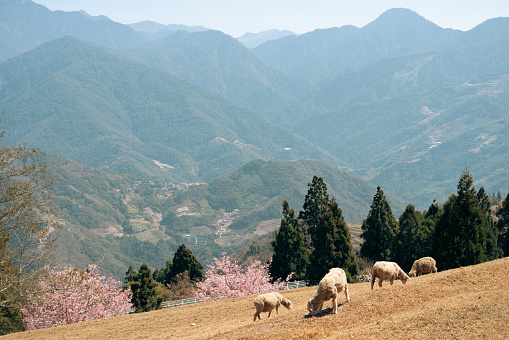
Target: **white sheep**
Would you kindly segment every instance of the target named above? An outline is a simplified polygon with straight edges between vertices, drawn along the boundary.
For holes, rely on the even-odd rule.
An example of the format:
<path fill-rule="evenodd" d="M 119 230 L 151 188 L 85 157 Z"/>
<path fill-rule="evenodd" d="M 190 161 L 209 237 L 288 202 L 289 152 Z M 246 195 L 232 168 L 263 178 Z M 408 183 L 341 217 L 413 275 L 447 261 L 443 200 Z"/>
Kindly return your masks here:
<path fill-rule="evenodd" d="M 339 268 L 332 268 L 322 279 L 319 284 L 317 292 L 313 298 L 308 301 L 307 307 L 310 315 L 314 315 L 322 310 L 323 303 L 331 299 L 332 299 L 332 305 L 334 314 L 337 314 L 337 294 L 343 290 L 348 303 L 350 300 L 348 286 L 346 275 L 343 269 Z"/>
<path fill-rule="evenodd" d="M 398 276 L 405 285 L 409 277 L 401 268 L 400 268 L 398 264 L 394 262 L 383 261 L 379 261 L 374 264 L 372 273 L 371 284 L 371 289 L 373 290 L 374 283 L 376 278 L 378 278 L 379 287 L 382 287 L 383 280 L 390 280 L 390 284 L 393 285 L 393 282 Z"/>
<path fill-rule="evenodd" d="M 424 257 L 415 261 L 414 261 L 413 265 L 409 273 L 409 276 L 412 277 L 418 276 L 425 273 L 430 273 L 437 272 L 436 261 L 431 257 Z"/>
<path fill-rule="evenodd" d="M 278 315 L 278 309 L 280 305 L 284 305 L 287 309 L 291 310 L 293 305 L 291 301 L 283 296 L 277 292 L 270 292 L 272 293 L 267 293 L 259 295 L 254 299 L 254 303 L 256 311 L 254 315 L 254 321 L 256 321 L 256 318 L 260 319 L 260 312 L 269 312 L 268 317 L 270 317 L 271 311 L 275 308 Z"/>

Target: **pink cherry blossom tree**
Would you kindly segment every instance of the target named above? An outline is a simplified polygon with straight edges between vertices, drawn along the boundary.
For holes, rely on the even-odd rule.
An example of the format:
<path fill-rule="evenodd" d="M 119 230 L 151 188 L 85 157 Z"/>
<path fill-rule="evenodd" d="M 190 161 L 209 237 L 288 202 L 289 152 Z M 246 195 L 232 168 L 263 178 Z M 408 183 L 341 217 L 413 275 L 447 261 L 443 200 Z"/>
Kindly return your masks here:
<path fill-rule="evenodd" d="M 48 275 L 37 284 L 33 291 L 27 294 L 27 301 L 21 311 L 29 329 L 37 329 L 44 328 L 119 315 L 127 314 L 132 307 L 130 294 L 130 290 L 122 291 L 122 283 L 112 278 L 107 278 L 100 275 L 97 265 L 90 265 L 87 270 L 81 270 L 74 268 L 48 268 Z"/>
<path fill-rule="evenodd" d="M 285 281 L 279 281 L 272 283 L 270 281 L 269 267 L 270 263 L 262 264 L 261 261 L 255 261 L 245 268 L 240 265 L 236 260 L 232 260 L 224 252 L 221 259 L 214 258 L 214 263 L 208 266 L 206 273 L 206 279 L 202 282 L 198 283 L 198 288 L 196 292 L 196 297 L 204 299 L 206 301 L 244 296 L 254 294 L 259 294 L 284 289 L 291 277 L 291 273 Z"/>

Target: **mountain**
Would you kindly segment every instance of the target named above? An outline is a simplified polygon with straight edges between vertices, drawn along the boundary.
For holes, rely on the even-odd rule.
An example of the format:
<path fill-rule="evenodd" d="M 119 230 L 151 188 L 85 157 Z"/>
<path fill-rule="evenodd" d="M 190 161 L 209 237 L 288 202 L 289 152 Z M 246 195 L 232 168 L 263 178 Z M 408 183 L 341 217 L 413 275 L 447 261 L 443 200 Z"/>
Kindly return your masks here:
<path fill-rule="evenodd" d="M 441 28 L 412 11 L 405 9 L 391 9 L 382 14 L 374 21 L 362 28 L 351 26 L 316 30 L 296 37 L 288 37 L 265 43 L 252 50 L 261 60 L 291 76 L 298 77 L 303 77 L 317 83 L 330 77 L 334 77 L 350 70 L 387 58 L 446 48 L 462 32 Z"/>
<path fill-rule="evenodd" d="M 156 34 L 162 30 L 169 31 L 180 31 L 195 32 L 204 31 L 209 29 L 202 26 L 190 26 L 175 24 L 170 24 L 166 25 L 162 24 L 152 21 L 147 20 L 127 25 L 137 31 L 146 32 L 152 34 Z"/>
<path fill-rule="evenodd" d="M 288 36 L 295 35 L 295 33 L 287 30 L 272 29 L 272 30 L 265 31 L 256 33 L 246 33 L 236 39 L 244 45 L 249 48 L 253 48 L 258 46 L 268 41 L 277 39 Z"/>
<path fill-rule="evenodd" d="M 136 63 L 124 60 L 98 46 L 67 36 L 42 45 L 31 51 L 0 64 L 0 111 L 4 113 L 3 128 L 10 132 L 5 139 L 6 144 L 24 142 L 91 167 L 141 176 L 158 177 L 173 181 L 188 181 L 207 180 L 235 169 L 253 159 L 282 159 L 319 158 L 335 163 L 334 158 L 290 131 L 276 126 L 257 113 L 234 105 L 219 96 L 188 84 L 167 73 Z"/>
<path fill-rule="evenodd" d="M 52 11 L 43 6 L 27 0 L 2 0 L 0 4 L 0 62 L 34 48 L 41 44 L 63 36 L 70 35 L 110 48 L 120 49 L 138 46 L 145 42 L 143 36 L 128 26 L 115 22 L 104 16 L 93 17 L 83 12 L 74 12 Z"/>
<path fill-rule="evenodd" d="M 470 166 L 476 186 L 484 186 L 487 192 L 508 191 L 509 170 L 506 165 L 509 152 L 509 117 L 507 113 L 509 106 L 509 74 L 484 77 L 435 89 L 423 94 L 410 94 L 370 103 L 354 105 L 305 120 L 294 130 L 340 158 L 353 169 L 355 174 L 380 185 L 420 208 L 426 208 L 434 198 L 439 202 L 445 201 L 450 193 L 455 191 L 458 178 L 465 166 Z"/>
<path fill-rule="evenodd" d="M 343 74 L 323 84 L 313 97 L 313 106 L 322 106 L 332 111 L 357 103 L 368 103 L 413 93 L 425 93 L 443 86 L 465 82 L 482 76 L 509 73 L 509 35 L 506 39 L 476 43 L 463 47 L 458 47 L 394 58 L 388 58 Z M 509 30 L 509 21 L 507 26 Z"/>
<path fill-rule="evenodd" d="M 182 31 L 174 33 L 161 40 L 135 50 L 123 51 L 120 55 L 171 73 L 182 79 L 202 88 L 219 94 L 237 105 L 242 106 L 261 113 L 270 120 L 285 126 L 285 122 L 308 116 L 312 108 L 302 104 L 299 99 L 315 89 L 308 81 L 289 77 L 263 63 L 247 48 L 230 36 L 218 31 L 209 30 L 204 32 L 190 33 Z"/>
<path fill-rule="evenodd" d="M 287 199 L 298 214 L 302 207 L 309 183 L 314 175 L 323 177 L 330 196 L 336 198 L 348 222 L 359 222 L 366 217 L 374 194 L 376 190 L 374 186 L 322 161 L 311 160 L 289 161 L 272 161 L 254 160 L 232 172 L 219 177 L 207 183 L 181 183 L 169 184 L 163 181 L 102 172 L 47 152 L 41 152 L 41 161 L 47 164 L 56 181 L 50 188 L 52 198 L 61 211 L 58 244 L 55 254 L 57 263 L 84 267 L 90 263 L 98 263 L 104 273 L 122 279 L 128 266 L 139 267 L 144 261 L 152 268 L 161 268 L 177 249 L 179 244 L 184 243 L 191 248 L 202 264 L 206 264 L 225 251 L 233 253 L 250 241 L 278 229 L 281 217 L 281 201 Z M 405 207 L 403 202 L 386 192 L 395 216 L 399 216 Z"/>
<path fill-rule="evenodd" d="M 306 194 L 309 188 L 307 184 L 311 182 L 314 175 L 322 177 L 327 186 L 330 197 L 335 197 L 344 215 L 346 222 L 360 222 L 366 218 L 376 190 L 375 186 L 333 166 L 322 161 L 314 160 L 280 161 L 272 161 L 254 160 L 241 167 L 237 170 L 214 179 L 207 185 L 191 188 L 174 199 L 177 204 L 187 202 L 196 206 L 204 206 L 198 200 L 207 200 L 206 209 L 231 211 L 239 209 L 239 216 L 229 227 L 238 233 L 255 230 L 261 222 L 281 218 L 281 202 L 286 199 L 292 208 L 298 213 L 302 208 Z M 405 203 L 388 192 L 389 201 L 397 218 L 405 207 Z M 200 213 L 200 209 L 195 212 Z"/>

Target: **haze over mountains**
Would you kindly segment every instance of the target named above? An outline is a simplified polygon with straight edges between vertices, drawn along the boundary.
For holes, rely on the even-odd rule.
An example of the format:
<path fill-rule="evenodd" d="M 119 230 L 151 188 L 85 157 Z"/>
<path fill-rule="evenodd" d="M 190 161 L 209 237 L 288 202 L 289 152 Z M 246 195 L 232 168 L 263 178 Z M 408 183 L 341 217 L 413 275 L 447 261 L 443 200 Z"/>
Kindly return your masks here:
<path fill-rule="evenodd" d="M 146 22 L 123 26 L 103 16 L 94 17 L 81 12 L 52 11 L 31 1 L 3 0 L 0 4 L 0 110 L 3 115 L 4 145 L 24 143 L 103 171 L 175 182 L 206 181 L 227 177 L 236 197 L 241 192 L 257 192 L 243 172 L 245 164 L 257 160 L 286 162 L 315 159 L 329 163 L 341 176 L 347 171 L 371 188 L 378 186 L 399 198 L 425 210 L 435 198 L 440 204 L 454 191 L 461 171 L 467 166 L 471 168 L 476 188 L 483 186 L 488 193 L 509 191 L 509 18 L 493 18 L 466 32 L 442 28 L 408 9 L 391 9 L 363 28 L 348 26 L 318 30 L 300 35 L 273 31 L 264 43 L 248 49 L 247 38 L 261 38 L 263 34 L 236 39 L 219 31 Z M 270 214 L 256 211 L 244 217 L 251 222 L 276 217 L 278 203 L 274 201 Z M 291 182 L 282 166 L 273 166 L 274 178 Z M 301 173 L 310 166 L 298 161 L 293 173 Z M 353 200 L 357 194 L 345 185 L 346 196 Z M 361 200 L 366 212 L 369 208 L 369 198 Z M 356 212 L 351 219 L 362 219 L 362 213 Z M 263 198 L 281 200 L 280 195 Z M 335 189 L 339 183 L 326 183 Z M 272 34 L 291 34 L 280 38 Z"/>

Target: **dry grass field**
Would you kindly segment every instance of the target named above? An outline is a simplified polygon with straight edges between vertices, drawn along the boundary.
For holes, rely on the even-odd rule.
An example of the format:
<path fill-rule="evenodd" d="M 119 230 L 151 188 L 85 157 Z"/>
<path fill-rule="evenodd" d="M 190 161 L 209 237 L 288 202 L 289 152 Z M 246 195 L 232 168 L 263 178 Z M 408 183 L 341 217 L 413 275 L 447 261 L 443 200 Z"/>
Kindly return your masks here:
<path fill-rule="evenodd" d="M 338 314 L 331 314 L 330 302 L 325 304 L 322 313 L 314 317 L 307 317 L 306 304 L 316 291 L 316 287 L 307 287 L 282 293 L 294 302 L 294 310 L 281 309 L 267 318 L 267 313 L 262 313 L 262 320 L 253 322 L 254 309 L 252 296 L 171 308 L 140 314 L 129 315 L 29 332 L 7 335 L 4 340 L 19 339 L 222 339 L 340 339 L 351 338 L 364 339 L 397 338 L 422 339 L 509 339 L 509 278 L 509 257 L 483 264 L 446 271 L 410 279 L 406 286 L 398 279 L 392 287 L 386 281 L 381 289 L 376 285 L 372 292 L 369 283 L 350 284 L 351 303 L 345 303 L 344 294 L 340 294 Z"/>

